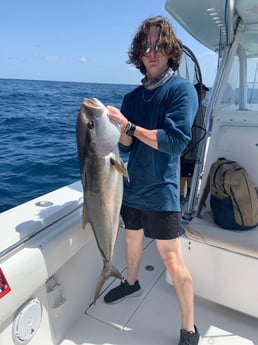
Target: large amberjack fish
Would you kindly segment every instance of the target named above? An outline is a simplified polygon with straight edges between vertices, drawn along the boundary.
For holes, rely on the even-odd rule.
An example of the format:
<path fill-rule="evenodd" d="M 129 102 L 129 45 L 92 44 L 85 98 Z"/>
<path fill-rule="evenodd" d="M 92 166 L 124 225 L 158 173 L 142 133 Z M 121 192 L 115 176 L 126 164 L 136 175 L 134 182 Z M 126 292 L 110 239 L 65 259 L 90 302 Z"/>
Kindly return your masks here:
<path fill-rule="evenodd" d="M 108 117 L 106 107 L 96 98 L 89 99 L 85 98 L 82 103 L 80 111 L 77 118 L 76 129 L 78 154 L 83 190 L 83 196 L 84 200 L 83 205 L 82 224 L 84 229 L 88 222 L 90 223 L 94 233 L 98 247 L 103 259 L 103 269 L 96 288 L 94 299 L 94 304 L 99 295 L 103 285 L 108 278 L 112 276 L 121 279 L 121 273 L 112 264 L 112 259 L 116 240 L 120 225 L 120 210 L 122 201 L 123 187 L 123 175 L 128 178 L 127 171 L 121 160 L 119 155 L 118 142 L 121 134 L 119 124 Z"/>

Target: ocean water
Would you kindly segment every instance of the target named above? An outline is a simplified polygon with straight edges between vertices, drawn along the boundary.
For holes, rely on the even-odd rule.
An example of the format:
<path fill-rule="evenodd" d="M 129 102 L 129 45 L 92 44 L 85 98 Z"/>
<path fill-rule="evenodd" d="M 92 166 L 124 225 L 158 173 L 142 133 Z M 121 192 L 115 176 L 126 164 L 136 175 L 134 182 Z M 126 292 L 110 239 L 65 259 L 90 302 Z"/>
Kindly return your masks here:
<path fill-rule="evenodd" d="M 97 97 L 106 105 L 111 104 L 119 108 L 124 95 L 136 86 L 128 85 L 61 82 L 0 79 L 0 213 L 29 200 L 74 182 L 80 179 L 77 151 L 75 126 L 77 117 L 83 98 Z"/>

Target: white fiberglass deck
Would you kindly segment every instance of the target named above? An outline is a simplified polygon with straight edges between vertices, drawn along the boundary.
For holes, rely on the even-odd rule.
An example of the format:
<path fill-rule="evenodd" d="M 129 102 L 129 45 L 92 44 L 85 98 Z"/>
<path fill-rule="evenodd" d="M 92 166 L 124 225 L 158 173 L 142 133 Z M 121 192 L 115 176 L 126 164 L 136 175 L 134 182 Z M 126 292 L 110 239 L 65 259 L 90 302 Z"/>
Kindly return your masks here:
<path fill-rule="evenodd" d="M 159 258 L 154 241 L 146 246 L 141 267 L 140 280 L 144 293 L 139 297 L 133 297 L 112 305 L 106 305 L 103 301 L 103 295 L 98 299 L 95 305 L 85 307 L 86 313 L 81 315 L 81 317 L 72 328 L 67 331 L 60 345 L 72 345 L 76 344 L 85 345 L 93 344 L 132 345 L 177 345 L 179 340 L 180 318 L 180 313 L 174 289 L 166 282 L 164 265 Z M 195 296 L 195 322 L 202 336 L 201 345 L 211 344 L 220 345 L 251 345 L 258 344 L 258 319 L 234 311 Z M 119 251 L 115 256 L 114 263 L 118 257 L 123 257 L 124 245 L 118 245 Z M 203 279 L 209 279 L 210 272 L 203 272 Z M 117 285 L 120 281 L 116 280 L 111 284 L 112 287 Z M 120 233 L 119 243 L 123 241 Z M 150 270 L 152 264 L 154 269 Z M 107 286 L 107 291 L 111 288 Z"/>

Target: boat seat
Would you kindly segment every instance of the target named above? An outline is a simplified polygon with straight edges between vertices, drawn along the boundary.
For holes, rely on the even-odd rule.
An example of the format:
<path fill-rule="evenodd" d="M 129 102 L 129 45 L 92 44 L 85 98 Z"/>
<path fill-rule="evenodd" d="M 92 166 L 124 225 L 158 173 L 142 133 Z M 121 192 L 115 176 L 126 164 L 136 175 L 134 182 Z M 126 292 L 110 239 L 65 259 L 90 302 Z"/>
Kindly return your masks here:
<path fill-rule="evenodd" d="M 211 164 L 220 157 L 235 160 L 240 164 L 245 167 L 253 183 L 258 187 L 258 111 L 252 111 L 237 110 L 224 113 L 214 117 L 212 131 L 204 168 L 204 172 L 200 188 L 199 199 L 200 200 L 207 178 Z M 258 227 L 247 231 L 234 231 L 222 229 L 214 223 L 210 206 L 209 195 L 206 201 L 206 207 L 202 208 L 201 218 L 194 217 L 192 221 L 186 226 L 186 233 L 187 237 L 216 246 L 247 255 L 258 258 Z"/>
<path fill-rule="evenodd" d="M 239 253 L 256 258 L 258 258 L 258 227 L 250 230 L 244 231 L 235 231 L 223 229 L 214 223 L 211 213 L 208 212 L 201 218 L 194 217 L 190 223 L 186 225 L 185 234 L 188 239 L 194 240 L 225 249 L 230 251 Z"/>

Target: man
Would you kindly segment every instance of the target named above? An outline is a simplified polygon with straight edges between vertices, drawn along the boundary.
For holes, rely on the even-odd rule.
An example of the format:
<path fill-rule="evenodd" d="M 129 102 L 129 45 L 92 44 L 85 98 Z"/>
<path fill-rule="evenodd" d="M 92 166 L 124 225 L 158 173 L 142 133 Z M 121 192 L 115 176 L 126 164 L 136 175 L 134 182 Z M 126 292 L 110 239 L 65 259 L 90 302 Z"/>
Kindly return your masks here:
<path fill-rule="evenodd" d="M 180 307 L 182 328 L 180 334 L 179 345 L 197 345 L 199 340 L 199 332 L 194 324 L 193 287 L 192 278 L 184 262 L 183 257 L 180 238 L 182 231 L 179 225 L 180 214 L 179 191 L 179 163 L 181 154 L 191 138 L 191 129 L 198 106 L 198 101 L 195 89 L 188 81 L 174 74 L 179 65 L 182 54 L 182 45 L 175 35 L 171 26 L 166 18 L 160 17 L 146 19 L 139 28 L 131 44 L 128 63 L 134 64 L 144 76 L 143 85 L 125 95 L 120 112 L 117 108 L 108 105 L 109 117 L 119 122 L 121 127 L 120 148 L 122 152 L 130 152 L 128 163 L 128 170 L 131 181 L 124 181 L 124 194 L 121 214 L 125 224 L 125 233 L 127 268 L 127 279 L 118 286 L 110 291 L 104 298 L 106 303 L 114 303 L 128 296 L 139 295 L 141 289 L 138 279 L 138 272 L 143 251 L 142 246 L 144 235 L 155 239 L 158 250 L 165 265 L 173 280 Z"/>
<path fill-rule="evenodd" d="M 180 201 L 181 205 L 184 205 L 188 199 L 191 190 L 192 178 L 197 158 L 199 144 L 206 134 L 206 131 L 204 127 L 204 120 L 205 116 L 206 108 L 202 103 L 206 96 L 206 92 L 210 90 L 208 87 L 201 83 L 194 84 L 198 97 L 200 103 L 198 111 L 196 115 L 192 129 L 192 138 L 188 145 L 184 151 L 181 157 L 181 163 L 180 196 Z"/>

